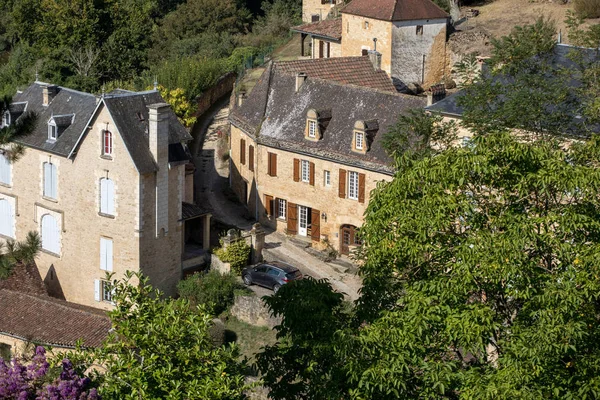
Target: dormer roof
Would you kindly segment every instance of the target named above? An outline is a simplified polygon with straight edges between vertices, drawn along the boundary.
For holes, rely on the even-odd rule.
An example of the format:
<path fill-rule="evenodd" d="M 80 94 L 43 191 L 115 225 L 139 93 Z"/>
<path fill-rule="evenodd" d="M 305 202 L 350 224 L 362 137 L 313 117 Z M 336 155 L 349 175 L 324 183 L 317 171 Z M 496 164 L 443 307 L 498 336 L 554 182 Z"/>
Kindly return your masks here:
<path fill-rule="evenodd" d="M 397 21 L 418 20 L 439 19 L 445 19 L 451 16 L 430 0 L 352 0 L 348 5 L 341 10 L 342 13 L 366 17 L 381 20 L 394 22 Z"/>

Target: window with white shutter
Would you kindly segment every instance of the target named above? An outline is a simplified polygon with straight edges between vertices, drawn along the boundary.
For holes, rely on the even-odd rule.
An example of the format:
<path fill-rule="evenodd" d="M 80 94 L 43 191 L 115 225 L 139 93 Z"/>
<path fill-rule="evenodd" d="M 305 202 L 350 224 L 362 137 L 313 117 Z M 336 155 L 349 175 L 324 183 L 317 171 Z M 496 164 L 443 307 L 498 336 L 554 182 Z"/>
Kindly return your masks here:
<path fill-rule="evenodd" d="M 109 272 L 113 272 L 113 240 L 106 238 L 100 238 L 100 269 Z"/>
<path fill-rule="evenodd" d="M 57 198 L 57 172 L 56 165 L 48 162 L 43 163 L 44 169 L 43 176 L 44 174 L 44 188 L 43 195 L 48 198 L 55 199 Z"/>
<path fill-rule="evenodd" d="M 42 217 L 41 222 L 42 249 L 46 250 L 55 254 L 60 254 L 60 233 L 57 221 L 56 221 L 55 217 L 49 214 L 47 214 Z"/>
<path fill-rule="evenodd" d="M 348 174 L 348 197 L 349 199 L 358 200 L 359 190 L 359 175 L 357 172 L 349 171 Z"/>
<path fill-rule="evenodd" d="M 97 279 L 94 281 L 95 287 L 95 301 L 99 302 L 101 299 L 101 281 Z"/>
<path fill-rule="evenodd" d="M 12 167 L 10 162 L 6 156 L 7 155 L 1 154 L 0 155 L 0 183 L 7 185 L 11 185 L 11 169 Z"/>
<path fill-rule="evenodd" d="M 14 238 L 14 214 L 12 205 L 8 201 L 4 199 L 0 199 L 0 234 L 9 237 Z"/>
<path fill-rule="evenodd" d="M 107 215 L 114 215 L 114 182 L 110 179 L 104 178 L 100 180 L 100 213 Z"/>

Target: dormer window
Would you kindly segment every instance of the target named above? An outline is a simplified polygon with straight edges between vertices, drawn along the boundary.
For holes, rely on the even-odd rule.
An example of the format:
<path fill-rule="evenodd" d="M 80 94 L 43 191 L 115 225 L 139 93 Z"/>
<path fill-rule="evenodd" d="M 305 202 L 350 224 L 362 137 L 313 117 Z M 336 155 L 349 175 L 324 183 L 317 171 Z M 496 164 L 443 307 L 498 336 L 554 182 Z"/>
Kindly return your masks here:
<path fill-rule="evenodd" d="M 371 143 L 379 127 L 377 120 L 372 120 L 364 121 L 360 120 L 355 122 L 352 143 L 352 150 L 359 153 L 365 154 L 369 149 Z"/>
<path fill-rule="evenodd" d="M 355 132 L 355 145 L 357 150 L 363 150 L 364 144 L 364 133 L 362 132 Z"/>
<path fill-rule="evenodd" d="M 103 130 L 102 133 L 102 155 L 108 157 L 112 157 L 113 153 L 113 136 L 111 132 L 107 130 Z"/>
<path fill-rule="evenodd" d="M 316 138 L 317 130 L 317 122 L 313 120 L 309 120 L 308 122 L 309 126 L 308 135 L 310 138 Z"/>
<path fill-rule="evenodd" d="M 318 140 L 321 138 L 318 117 L 319 117 L 317 111 L 313 109 L 309 109 L 307 113 L 307 119 L 305 131 L 305 138 L 309 140 Z"/>
<path fill-rule="evenodd" d="M 56 141 L 56 140 L 58 136 L 58 132 L 56 124 L 51 120 L 48 124 L 48 140 L 51 141 Z"/>

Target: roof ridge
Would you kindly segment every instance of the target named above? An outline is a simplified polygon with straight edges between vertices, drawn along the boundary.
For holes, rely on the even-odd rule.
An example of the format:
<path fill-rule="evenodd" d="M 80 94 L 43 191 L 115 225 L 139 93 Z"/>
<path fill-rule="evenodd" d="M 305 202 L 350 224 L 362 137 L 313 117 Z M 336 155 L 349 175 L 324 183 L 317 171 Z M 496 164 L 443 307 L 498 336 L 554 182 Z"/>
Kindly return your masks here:
<path fill-rule="evenodd" d="M 325 79 L 317 77 L 312 77 L 308 74 L 307 79 L 310 79 L 319 81 L 337 86 L 349 87 L 352 88 L 389 95 L 396 97 L 401 97 L 415 99 L 420 97 L 403 93 L 387 91 L 371 87 L 339 82 L 337 81 Z"/>
<path fill-rule="evenodd" d="M 0 292 L 3 291 L 12 293 L 55 305 L 64 309 L 73 310 L 83 313 L 109 318 L 105 311 L 98 309 L 92 307 L 70 302 L 53 297 L 49 296 L 40 296 L 18 291 L 5 288 L 0 288 Z"/>

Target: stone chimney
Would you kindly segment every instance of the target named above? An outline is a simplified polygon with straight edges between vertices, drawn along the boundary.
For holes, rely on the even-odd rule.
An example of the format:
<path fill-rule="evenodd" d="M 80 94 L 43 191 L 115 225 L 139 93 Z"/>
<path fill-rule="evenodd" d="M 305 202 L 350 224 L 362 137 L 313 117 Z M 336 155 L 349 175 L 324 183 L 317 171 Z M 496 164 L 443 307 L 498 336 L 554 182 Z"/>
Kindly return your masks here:
<path fill-rule="evenodd" d="M 240 91 L 237 95 L 237 105 L 238 107 L 242 106 L 243 103 L 246 97 L 246 92 L 244 91 Z"/>
<path fill-rule="evenodd" d="M 42 88 L 42 94 L 43 96 L 42 101 L 42 105 L 44 106 L 48 106 L 56 95 L 58 91 L 58 87 L 55 85 L 43 85 Z"/>
<path fill-rule="evenodd" d="M 445 98 L 446 94 L 445 85 L 443 84 L 436 84 L 438 85 L 433 85 L 428 89 L 427 94 L 427 106 L 428 106 L 432 105 L 441 100 Z"/>
<path fill-rule="evenodd" d="M 375 50 L 370 51 L 369 50 L 368 53 L 369 58 L 373 65 L 374 69 L 378 71 L 382 69 L 381 68 L 382 54 Z"/>
<path fill-rule="evenodd" d="M 165 103 L 154 104 L 148 105 L 149 113 L 149 142 L 150 150 L 158 166 L 158 171 L 156 172 L 155 189 L 156 204 L 155 209 L 156 213 L 155 217 L 156 223 L 156 237 L 163 236 L 168 233 L 169 209 L 168 198 L 169 200 L 169 173 L 168 158 L 169 136 L 169 116 L 170 106 Z"/>
<path fill-rule="evenodd" d="M 303 84 L 307 78 L 307 75 L 304 73 L 298 73 L 296 76 L 295 91 L 298 92 Z"/>

